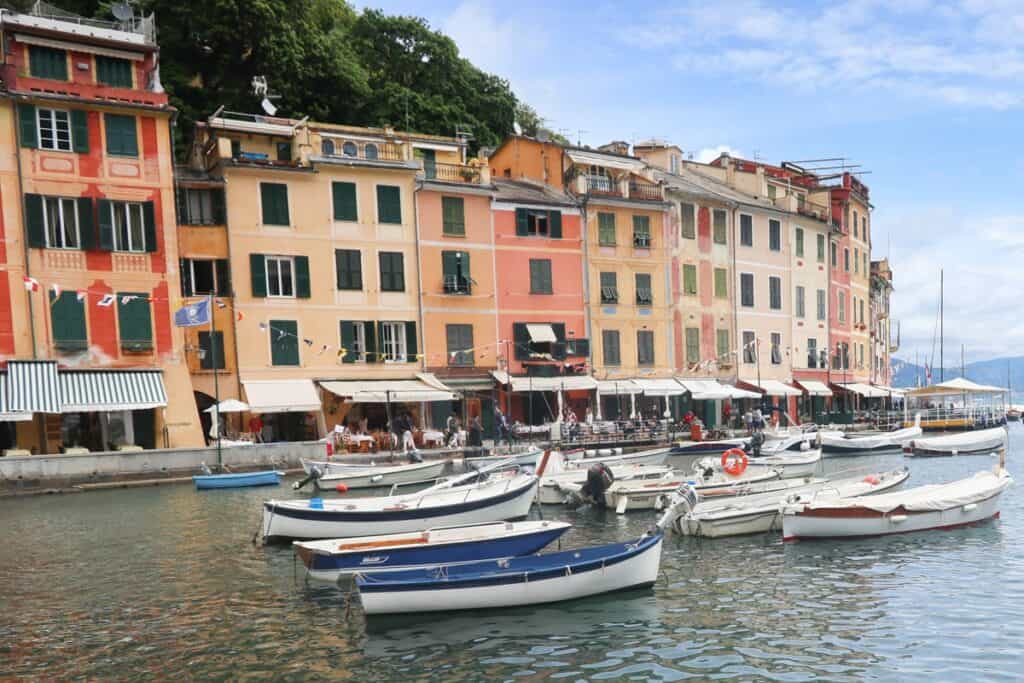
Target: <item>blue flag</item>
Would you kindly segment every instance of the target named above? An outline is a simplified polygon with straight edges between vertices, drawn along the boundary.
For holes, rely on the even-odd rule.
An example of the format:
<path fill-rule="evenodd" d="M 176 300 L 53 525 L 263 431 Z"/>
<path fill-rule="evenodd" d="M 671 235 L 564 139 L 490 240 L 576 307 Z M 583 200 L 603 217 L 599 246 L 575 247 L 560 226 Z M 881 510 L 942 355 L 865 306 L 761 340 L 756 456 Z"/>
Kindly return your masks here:
<path fill-rule="evenodd" d="M 175 312 L 174 317 L 174 325 L 181 327 L 191 327 L 196 326 L 209 325 L 211 321 L 211 313 L 208 299 L 204 299 L 197 302 L 185 306 Z"/>

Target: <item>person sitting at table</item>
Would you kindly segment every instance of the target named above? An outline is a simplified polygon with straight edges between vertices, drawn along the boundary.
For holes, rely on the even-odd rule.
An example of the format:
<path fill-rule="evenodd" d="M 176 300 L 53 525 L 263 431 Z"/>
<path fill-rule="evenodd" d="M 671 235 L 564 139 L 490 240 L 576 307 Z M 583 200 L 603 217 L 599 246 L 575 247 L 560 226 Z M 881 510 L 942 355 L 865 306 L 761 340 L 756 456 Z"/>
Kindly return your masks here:
<path fill-rule="evenodd" d="M 369 435 L 368 426 L 368 418 L 364 416 L 358 421 L 358 425 L 356 433 L 360 435 Z"/>

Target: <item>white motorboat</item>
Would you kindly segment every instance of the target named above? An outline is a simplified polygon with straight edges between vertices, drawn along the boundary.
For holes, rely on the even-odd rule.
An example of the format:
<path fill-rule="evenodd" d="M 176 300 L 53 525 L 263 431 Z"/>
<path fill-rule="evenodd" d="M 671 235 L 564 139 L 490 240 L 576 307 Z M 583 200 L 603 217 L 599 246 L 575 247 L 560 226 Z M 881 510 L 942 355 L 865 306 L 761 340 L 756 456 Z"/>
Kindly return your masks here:
<path fill-rule="evenodd" d="M 263 504 L 262 534 L 265 540 L 337 538 L 379 534 L 402 533 L 445 526 L 456 526 L 525 518 L 536 495 L 537 477 L 531 474 L 517 474 L 513 476 L 490 478 L 472 484 L 460 485 L 461 477 L 413 494 L 362 498 L 271 500 Z"/>
<path fill-rule="evenodd" d="M 429 482 L 437 479 L 441 476 L 448 464 L 446 460 L 389 466 L 369 466 L 362 468 L 353 468 L 322 475 L 313 479 L 316 488 L 320 490 L 336 490 L 343 485 L 345 489 L 376 488 Z"/>
<path fill-rule="evenodd" d="M 665 463 L 671 450 L 670 446 L 633 452 L 607 456 L 585 457 L 579 458 L 573 457 L 577 453 L 566 453 L 561 460 L 549 460 L 547 471 L 554 472 L 560 468 L 586 470 L 591 466 L 599 463 L 610 467 L 629 464 L 636 465 L 661 465 Z M 552 458 L 559 454 L 552 452 Z"/>
<path fill-rule="evenodd" d="M 988 429 L 955 433 L 932 437 L 911 439 L 904 447 L 904 454 L 910 456 L 926 457 L 931 456 L 949 456 L 975 454 L 987 454 L 995 452 L 1006 447 L 1008 439 L 1006 427 L 997 427 Z"/>
<path fill-rule="evenodd" d="M 475 468 L 488 467 L 494 465 L 507 465 L 536 466 L 539 457 L 543 454 L 543 450 L 533 446 L 524 449 L 506 453 L 496 452 L 490 455 L 484 456 L 466 457 L 464 461 L 468 468 Z"/>
<path fill-rule="evenodd" d="M 851 497 L 880 493 L 898 487 L 909 477 L 909 469 L 904 469 L 832 480 L 813 480 L 809 483 L 787 490 L 702 501 L 685 514 L 676 518 L 671 526 L 680 534 L 711 538 L 782 530 L 781 505 L 787 502 L 796 502 L 819 492 L 822 496 Z"/>
<path fill-rule="evenodd" d="M 943 484 L 922 486 L 902 491 L 855 498 L 820 496 L 786 505 L 782 509 L 784 540 L 823 538 L 847 538 L 877 536 L 927 530 L 957 528 L 999 516 L 1000 495 L 1014 482 L 1004 469 L 997 467 L 995 471 L 982 471 L 969 478 Z"/>
<path fill-rule="evenodd" d="M 845 435 L 837 436 L 832 433 L 823 433 L 821 439 L 822 449 L 826 453 L 842 455 L 902 449 L 908 442 L 921 436 L 923 432 L 920 425 L 921 415 L 916 414 L 914 426 L 893 431 L 867 435 Z"/>
<path fill-rule="evenodd" d="M 538 500 L 541 504 L 561 504 L 565 502 L 567 494 L 563 487 L 570 485 L 581 486 L 587 479 L 590 468 L 573 468 L 566 470 L 550 473 L 550 468 L 542 477 L 539 485 Z M 663 465 L 627 464 L 611 465 L 609 468 L 615 481 L 659 479 L 672 471 L 670 466 Z"/>
<path fill-rule="evenodd" d="M 759 457 L 752 457 L 749 463 L 776 469 L 783 479 L 811 476 L 818 472 L 822 457 L 822 448 L 810 448 L 805 450 L 789 450 L 770 455 L 763 455 Z"/>

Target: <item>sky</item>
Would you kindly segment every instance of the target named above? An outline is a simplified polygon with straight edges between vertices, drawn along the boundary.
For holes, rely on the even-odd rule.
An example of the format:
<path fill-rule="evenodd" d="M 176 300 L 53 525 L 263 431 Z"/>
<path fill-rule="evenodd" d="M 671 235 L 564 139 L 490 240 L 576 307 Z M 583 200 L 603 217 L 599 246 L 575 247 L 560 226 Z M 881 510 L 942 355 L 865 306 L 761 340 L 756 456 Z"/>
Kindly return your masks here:
<path fill-rule="evenodd" d="M 710 160 L 723 151 L 772 163 L 840 156 L 861 167 L 873 201 L 873 258 L 889 257 L 894 270 L 893 318 L 901 324 L 901 358 L 937 364 L 937 330 L 940 268 L 944 270 L 946 365 L 958 365 L 961 343 L 969 360 L 1024 354 L 1024 317 L 1017 312 L 1024 299 L 1018 274 L 1024 254 L 1024 205 L 1017 199 L 1024 174 L 1024 144 L 1021 139 L 1024 101 L 1024 0 L 872 0 L 824 2 L 762 2 L 755 0 L 648 2 L 532 2 L 377 0 L 368 4 L 390 13 L 419 15 L 455 40 L 464 56 L 480 67 L 508 79 L 515 93 L 545 117 L 547 126 L 585 144 L 656 137 L 672 141 L 699 160 Z"/>

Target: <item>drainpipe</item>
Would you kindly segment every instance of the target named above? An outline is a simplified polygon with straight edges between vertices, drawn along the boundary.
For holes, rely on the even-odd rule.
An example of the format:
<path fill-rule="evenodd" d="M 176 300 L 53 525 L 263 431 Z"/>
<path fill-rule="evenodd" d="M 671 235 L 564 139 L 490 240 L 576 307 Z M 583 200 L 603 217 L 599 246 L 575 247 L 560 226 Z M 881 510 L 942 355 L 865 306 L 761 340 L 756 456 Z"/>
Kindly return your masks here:
<path fill-rule="evenodd" d="M 422 353 L 420 364 L 422 371 L 426 371 L 427 348 L 423 308 L 423 276 L 421 264 L 420 243 L 418 212 L 418 195 L 422 188 L 422 183 L 414 180 L 414 194 L 412 204 L 413 208 L 415 257 L 416 262 L 418 287 L 417 306 L 418 323 L 420 332 Z M 426 427 L 426 418 L 422 407 L 420 413 L 421 426 Z M 465 405 L 461 405 L 465 417 Z"/>
<path fill-rule="evenodd" d="M 742 351 L 742 342 L 738 322 L 738 311 L 740 292 L 739 279 L 737 269 L 737 239 L 738 205 L 734 204 L 732 210 L 732 218 L 730 248 L 732 259 L 734 281 L 732 290 L 733 310 L 732 320 L 734 349 L 741 349 L 740 351 L 735 351 L 735 381 L 739 382 L 739 370 L 743 357 Z"/>

